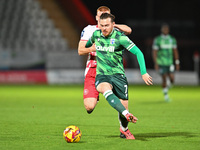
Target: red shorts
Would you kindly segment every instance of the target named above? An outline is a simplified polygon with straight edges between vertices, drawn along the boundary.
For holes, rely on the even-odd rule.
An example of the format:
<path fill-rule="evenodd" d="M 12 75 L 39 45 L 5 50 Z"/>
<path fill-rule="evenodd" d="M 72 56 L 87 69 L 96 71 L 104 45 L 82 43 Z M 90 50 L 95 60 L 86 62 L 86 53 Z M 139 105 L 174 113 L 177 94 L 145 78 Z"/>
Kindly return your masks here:
<path fill-rule="evenodd" d="M 99 97 L 99 92 L 96 90 L 95 85 L 96 69 L 97 68 L 90 68 L 87 73 L 85 77 L 84 86 L 84 91 L 83 96 L 84 100 L 86 98 L 96 98 L 98 101 Z"/>

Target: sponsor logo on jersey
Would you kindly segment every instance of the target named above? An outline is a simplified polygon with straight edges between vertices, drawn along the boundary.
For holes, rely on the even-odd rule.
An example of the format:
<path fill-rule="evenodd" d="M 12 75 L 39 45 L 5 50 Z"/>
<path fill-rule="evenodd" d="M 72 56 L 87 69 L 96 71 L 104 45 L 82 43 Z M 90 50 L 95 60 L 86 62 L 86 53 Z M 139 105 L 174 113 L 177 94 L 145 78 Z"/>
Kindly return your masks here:
<path fill-rule="evenodd" d="M 110 44 L 114 44 L 115 43 L 115 39 L 110 39 Z"/>
<path fill-rule="evenodd" d="M 114 52 L 115 46 L 104 47 L 100 46 L 96 46 L 96 50 L 101 51 L 105 51 L 108 52 L 106 51 L 110 52 Z"/>
<path fill-rule="evenodd" d="M 172 49 L 173 47 L 173 45 L 171 44 L 162 44 L 159 46 L 163 49 Z"/>
<path fill-rule="evenodd" d="M 85 31 L 83 30 L 81 33 L 81 37 L 83 37 Z"/>

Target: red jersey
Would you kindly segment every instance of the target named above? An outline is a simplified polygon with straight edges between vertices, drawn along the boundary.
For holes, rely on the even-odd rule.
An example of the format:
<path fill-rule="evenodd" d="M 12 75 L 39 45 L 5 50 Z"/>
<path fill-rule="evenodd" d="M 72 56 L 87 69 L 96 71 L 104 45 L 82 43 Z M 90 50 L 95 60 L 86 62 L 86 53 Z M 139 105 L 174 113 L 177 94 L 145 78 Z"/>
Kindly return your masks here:
<path fill-rule="evenodd" d="M 88 41 L 91 37 L 94 31 L 97 31 L 95 30 L 99 29 L 97 25 L 88 25 L 88 26 L 84 28 L 81 34 L 81 41 Z M 96 60 L 96 52 L 90 52 L 88 55 L 87 64 L 86 62 L 85 76 L 87 75 L 89 68 L 96 68 L 97 63 Z"/>

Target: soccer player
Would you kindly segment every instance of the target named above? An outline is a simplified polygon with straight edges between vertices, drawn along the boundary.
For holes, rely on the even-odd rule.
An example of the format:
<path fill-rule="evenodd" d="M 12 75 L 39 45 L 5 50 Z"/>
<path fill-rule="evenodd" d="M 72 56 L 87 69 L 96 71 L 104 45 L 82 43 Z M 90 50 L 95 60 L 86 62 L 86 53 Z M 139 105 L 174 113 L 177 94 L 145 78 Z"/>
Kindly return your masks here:
<path fill-rule="evenodd" d="M 105 6 L 102 6 L 97 9 L 96 21 L 97 19 L 97 25 L 89 25 L 83 29 L 83 30 L 81 34 L 81 38 L 79 42 L 78 49 L 79 56 L 80 55 L 88 55 L 88 58 L 85 71 L 84 90 L 83 95 L 84 101 L 84 105 L 89 115 L 92 111 L 93 111 L 96 105 L 99 98 L 99 91 L 98 93 L 95 87 L 96 68 L 96 50 L 94 45 L 88 48 L 85 48 L 85 46 L 87 42 L 92 35 L 95 30 L 99 29 L 99 18 L 102 13 L 110 13 L 110 9 L 109 8 Z M 123 25 L 115 24 L 115 26 L 114 27 L 120 30 L 126 34 L 130 34 L 132 32 L 130 27 Z"/>
<path fill-rule="evenodd" d="M 153 50 L 153 58 L 154 62 L 155 70 L 159 72 L 162 77 L 162 85 L 164 97 L 165 101 L 168 102 L 170 101 L 168 94 L 169 87 L 174 83 L 174 70 L 179 70 L 180 68 L 179 64 L 180 64 L 178 51 L 177 48 L 177 43 L 175 38 L 169 34 L 169 27 L 167 24 L 163 24 L 161 27 L 161 35 L 157 36 L 154 40 L 152 48 Z M 167 78 L 171 79 L 170 80 L 170 84 L 171 85 L 167 86 Z M 175 58 L 175 63 L 176 67 L 174 69 L 174 60 Z"/>
<path fill-rule="evenodd" d="M 120 128 L 120 137 L 128 139 L 136 139 L 131 133 L 128 128 L 128 122 L 136 123 L 138 119 L 134 116 L 128 111 L 128 84 L 123 65 L 123 55 L 124 49 L 126 49 L 137 56 L 140 67 L 141 74 L 143 79 L 147 85 L 152 85 L 152 79 L 146 71 L 146 68 L 143 54 L 137 46 L 123 33 L 119 31 L 114 28 L 115 23 L 114 20 L 115 17 L 112 14 L 104 13 L 100 16 L 99 24 L 100 26 L 100 30 L 96 30 L 93 34 L 89 41 L 87 42 L 86 46 L 90 46 L 95 43 L 97 58 L 97 72 L 95 84 L 97 91 L 103 94 L 106 99 L 111 106 L 117 110 L 119 114 Z"/>

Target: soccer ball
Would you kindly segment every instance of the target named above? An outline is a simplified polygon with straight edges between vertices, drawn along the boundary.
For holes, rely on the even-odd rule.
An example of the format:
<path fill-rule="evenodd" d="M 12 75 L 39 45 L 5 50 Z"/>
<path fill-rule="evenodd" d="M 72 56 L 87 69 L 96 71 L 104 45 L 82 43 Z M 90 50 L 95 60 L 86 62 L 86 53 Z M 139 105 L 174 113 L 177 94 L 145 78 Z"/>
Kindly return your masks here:
<path fill-rule="evenodd" d="M 82 134 L 80 130 L 77 126 L 72 125 L 67 127 L 66 128 L 63 133 L 63 136 L 66 142 L 71 143 L 76 143 L 80 141 Z"/>

